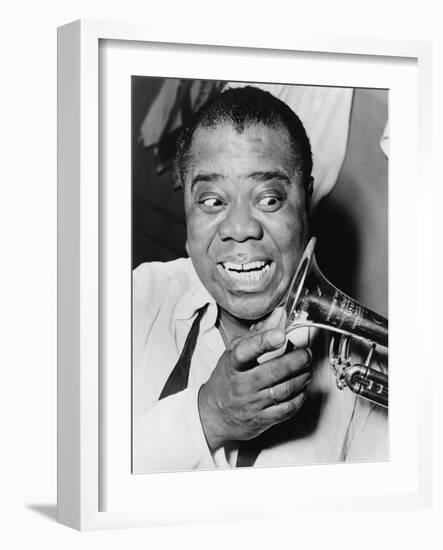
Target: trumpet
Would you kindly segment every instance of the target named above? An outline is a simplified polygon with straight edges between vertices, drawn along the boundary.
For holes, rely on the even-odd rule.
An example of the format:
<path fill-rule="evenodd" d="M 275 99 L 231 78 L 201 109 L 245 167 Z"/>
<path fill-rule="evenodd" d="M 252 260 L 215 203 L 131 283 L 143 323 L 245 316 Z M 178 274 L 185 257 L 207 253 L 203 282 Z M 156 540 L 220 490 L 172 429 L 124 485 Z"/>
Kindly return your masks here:
<path fill-rule="evenodd" d="M 287 317 L 286 334 L 299 327 L 316 327 L 330 332 L 329 360 L 339 389 L 348 388 L 361 397 L 383 407 L 388 407 L 388 375 L 384 370 L 373 366 L 377 346 L 388 349 L 388 320 L 367 308 L 338 289 L 324 276 L 318 267 L 314 252 L 317 238 L 313 237 L 307 245 L 290 286 L 285 306 Z M 363 361 L 353 362 L 351 344 L 354 339 L 363 343 L 367 350 L 366 357 Z"/>

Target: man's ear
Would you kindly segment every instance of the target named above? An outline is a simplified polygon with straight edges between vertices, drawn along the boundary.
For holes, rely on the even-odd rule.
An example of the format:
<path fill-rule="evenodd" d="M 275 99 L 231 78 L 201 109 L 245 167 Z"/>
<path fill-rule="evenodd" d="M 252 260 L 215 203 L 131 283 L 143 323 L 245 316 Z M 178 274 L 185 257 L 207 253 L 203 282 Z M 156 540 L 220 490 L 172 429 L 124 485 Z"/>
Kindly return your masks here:
<path fill-rule="evenodd" d="M 310 176 L 307 184 L 305 194 L 306 192 L 306 210 L 309 216 L 311 209 L 313 192 L 314 184 L 314 177 Z"/>

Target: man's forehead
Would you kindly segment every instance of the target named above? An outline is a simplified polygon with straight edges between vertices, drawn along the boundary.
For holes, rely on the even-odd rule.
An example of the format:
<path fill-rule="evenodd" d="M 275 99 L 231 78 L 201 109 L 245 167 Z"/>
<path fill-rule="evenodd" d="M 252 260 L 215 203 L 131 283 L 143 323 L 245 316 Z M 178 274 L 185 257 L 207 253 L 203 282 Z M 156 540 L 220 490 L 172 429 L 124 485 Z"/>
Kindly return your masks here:
<path fill-rule="evenodd" d="M 234 136 L 247 138 L 253 135 L 259 140 L 268 134 L 278 135 L 280 139 L 290 142 L 288 130 L 280 123 L 275 123 L 269 124 L 252 122 L 238 125 L 230 121 L 221 121 L 210 125 L 201 125 L 196 128 L 193 135 L 191 146 L 202 141 L 212 136 L 216 136 L 225 137 L 231 134 Z"/>
<path fill-rule="evenodd" d="M 189 152 L 188 162 L 189 168 L 213 160 L 223 161 L 226 157 L 235 162 L 247 161 L 249 157 L 255 157 L 256 161 L 268 161 L 279 162 L 289 169 L 293 167 L 294 157 L 288 133 L 284 127 L 279 125 L 249 124 L 241 128 L 236 128 L 232 123 L 221 123 L 211 126 L 201 126 L 196 129 Z"/>

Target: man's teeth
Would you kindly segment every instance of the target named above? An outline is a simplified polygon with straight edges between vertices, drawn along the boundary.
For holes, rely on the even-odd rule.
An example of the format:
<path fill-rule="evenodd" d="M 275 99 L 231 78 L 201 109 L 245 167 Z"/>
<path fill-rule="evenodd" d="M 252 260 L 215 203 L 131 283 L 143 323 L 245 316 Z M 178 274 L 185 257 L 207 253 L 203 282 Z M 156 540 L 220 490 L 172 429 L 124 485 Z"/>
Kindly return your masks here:
<path fill-rule="evenodd" d="M 242 264 L 238 264 L 230 262 L 224 262 L 223 265 L 226 270 L 243 271 L 257 270 L 266 267 L 267 262 L 263 261 L 256 261 Z"/>
<path fill-rule="evenodd" d="M 255 261 L 251 262 L 242 264 L 238 264 L 231 262 L 225 262 L 222 264 L 224 268 L 229 274 L 233 278 L 243 281 L 252 281 L 261 279 L 270 269 L 270 263 L 263 261 Z"/>

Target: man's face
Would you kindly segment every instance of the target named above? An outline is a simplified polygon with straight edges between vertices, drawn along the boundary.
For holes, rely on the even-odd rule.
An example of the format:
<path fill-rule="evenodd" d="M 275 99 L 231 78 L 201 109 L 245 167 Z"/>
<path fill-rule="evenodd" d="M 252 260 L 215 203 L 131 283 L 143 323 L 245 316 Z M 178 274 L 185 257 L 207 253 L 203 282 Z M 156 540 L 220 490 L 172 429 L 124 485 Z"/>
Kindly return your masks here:
<path fill-rule="evenodd" d="M 212 128 L 198 128 L 194 135 L 185 183 L 185 207 L 187 223 L 187 248 L 199 278 L 221 308 L 239 319 L 257 320 L 265 316 L 281 303 L 307 242 L 308 230 L 305 191 L 291 155 L 290 142 L 284 129 L 255 125 L 246 127 L 243 133 L 238 133 L 229 123 Z"/>

